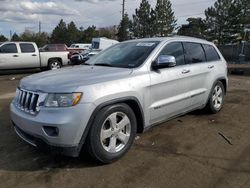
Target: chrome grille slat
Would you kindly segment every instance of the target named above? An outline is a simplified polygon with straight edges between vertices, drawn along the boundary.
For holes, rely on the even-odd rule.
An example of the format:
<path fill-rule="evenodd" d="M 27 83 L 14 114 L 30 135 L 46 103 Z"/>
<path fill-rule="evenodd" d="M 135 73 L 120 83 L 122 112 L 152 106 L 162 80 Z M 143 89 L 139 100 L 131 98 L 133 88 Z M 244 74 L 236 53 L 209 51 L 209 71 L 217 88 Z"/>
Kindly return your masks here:
<path fill-rule="evenodd" d="M 31 97 L 31 101 L 29 107 L 30 111 L 32 108 L 32 106 L 34 102 L 34 97 L 36 96 L 32 95 Z"/>
<path fill-rule="evenodd" d="M 39 108 L 37 108 L 38 105 L 39 93 L 34 92 L 30 91 L 27 91 L 22 89 L 18 89 L 16 95 L 16 101 L 15 105 L 21 110 L 27 113 L 34 115 L 37 113 L 38 113 Z"/>

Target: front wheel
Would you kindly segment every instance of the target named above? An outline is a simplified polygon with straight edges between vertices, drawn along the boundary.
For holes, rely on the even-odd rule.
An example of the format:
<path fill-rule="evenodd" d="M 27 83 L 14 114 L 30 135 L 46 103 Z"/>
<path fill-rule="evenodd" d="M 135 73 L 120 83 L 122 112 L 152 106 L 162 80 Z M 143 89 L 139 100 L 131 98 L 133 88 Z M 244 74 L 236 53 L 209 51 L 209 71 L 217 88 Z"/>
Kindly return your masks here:
<path fill-rule="evenodd" d="M 218 81 L 214 86 L 209 97 L 209 99 L 206 107 L 208 111 L 212 113 L 216 113 L 220 111 L 223 105 L 224 101 L 225 93 L 225 89 L 223 84 L 221 83 L 223 82 Z"/>
<path fill-rule="evenodd" d="M 52 59 L 51 61 L 50 59 L 48 66 L 49 70 L 54 70 L 59 69 L 63 66 L 62 65 L 60 61 L 56 59 Z"/>
<path fill-rule="evenodd" d="M 132 109 L 128 105 L 124 104 L 118 104 L 114 105 L 108 106 L 99 111 L 93 123 L 87 138 L 86 146 L 91 156 L 97 160 L 103 163 L 110 163 L 122 157 L 129 149 L 133 143 L 136 133 L 136 118 Z"/>

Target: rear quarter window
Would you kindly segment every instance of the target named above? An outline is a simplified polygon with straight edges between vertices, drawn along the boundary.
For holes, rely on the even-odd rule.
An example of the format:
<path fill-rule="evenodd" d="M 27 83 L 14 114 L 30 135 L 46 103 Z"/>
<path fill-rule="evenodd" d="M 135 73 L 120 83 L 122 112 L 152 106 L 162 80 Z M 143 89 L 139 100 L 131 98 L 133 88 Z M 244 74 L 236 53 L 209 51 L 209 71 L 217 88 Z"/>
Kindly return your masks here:
<path fill-rule="evenodd" d="M 24 53 L 31 53 L 35 52 L 35 49 L 33 45 L 34 44 L 22 43 L 20 45 L 21 52 Z"/>
<path fill-rule="evenodd" d="M 207 60 L 208 62 L 212 61 L 216 61 L 220 60 L 220 57 L 216 50 L 212 45 L 204 44 L 203 43 L 203 47 L 205 51 Z"/>

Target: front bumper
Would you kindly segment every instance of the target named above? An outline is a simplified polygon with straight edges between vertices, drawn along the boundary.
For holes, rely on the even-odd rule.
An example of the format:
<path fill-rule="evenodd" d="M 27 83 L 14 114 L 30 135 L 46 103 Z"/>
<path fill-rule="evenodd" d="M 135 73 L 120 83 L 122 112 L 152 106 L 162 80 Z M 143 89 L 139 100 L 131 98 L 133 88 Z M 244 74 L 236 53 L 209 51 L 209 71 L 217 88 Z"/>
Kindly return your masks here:
<path fill-rule="evenodd" d="M 16 133 L 24 140 L 30 144 L 39 148 L 51 151 L 65 155 L 70 156 L 77 156 L 79 152 L 79 145 L 83 134 L 87 125 L 89 119 L 95 107 L 93 104 L 89 103 L 79 104 L 73 107 L 65 108 L 41 108 L 40 112 L 36 115 L 32 115 L 20 110 L 11 102 L 10 108 L 11 114 L 11 118 L 15 128 Z M 54 136 L 49 136 L 46 132 L 44 128 L 45 126 L 50 127 L 56 127 L 58 130 L 58 135 Z"/>
<path fill-rule="evenodd" d="M 16 125 L 13 123 L 16 134 L 23 140 L 33 146 L 43 151 L 51 153 L 56 154 L 73 157 L 78 157 L 80 152 L 81 147 L 80 149 L 78 146 L 67 147 L 59 146 L 54 146 L 49 144 L 45 139 L 38 136 L 31 135 L 27 133 L 21 129 Z"/>

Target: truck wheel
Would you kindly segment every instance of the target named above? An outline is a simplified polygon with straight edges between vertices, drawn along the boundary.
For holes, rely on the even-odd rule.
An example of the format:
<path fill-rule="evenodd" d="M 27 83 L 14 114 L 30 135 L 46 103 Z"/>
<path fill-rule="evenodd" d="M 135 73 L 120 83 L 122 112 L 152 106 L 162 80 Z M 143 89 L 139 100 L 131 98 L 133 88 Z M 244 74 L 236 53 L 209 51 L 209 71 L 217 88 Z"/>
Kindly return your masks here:
<path fill-rule="evenodd" d="M 92 125 L 86 141 L 85 145 L 89 153 L 93 158 L 102 163 L 110 163 L 122 157 L 129 149 L 133 143 L 136 134 L 137 126 L 136 122 L 136 118 L 132 109 L 128 105 L 124 104 L 116 104 L 114 105 L 108 106 L 100 110 L 97 115 Z"/>
<path fill-rule="evenodd" d="M 208 102 L 205 108 L 209 112 L 214 114 L 220 111 L 222 107 L 224 102 L 225 90 L 224 86 L 223 86 L 222 82 L 218 81 L 214 86 L 212 89 L 211 93 L 209 97 Z"/>
<path fill-rule="evenodd" d="M 56 59 L 52 59 L 51 61 L 50 59 L 48 66 L 49 70 L 54 70 L 59 69 L 63 66 L 62 65 L 60 61 Z"/>

